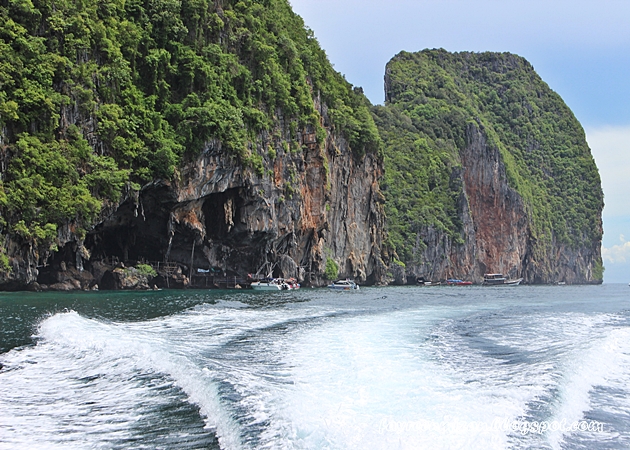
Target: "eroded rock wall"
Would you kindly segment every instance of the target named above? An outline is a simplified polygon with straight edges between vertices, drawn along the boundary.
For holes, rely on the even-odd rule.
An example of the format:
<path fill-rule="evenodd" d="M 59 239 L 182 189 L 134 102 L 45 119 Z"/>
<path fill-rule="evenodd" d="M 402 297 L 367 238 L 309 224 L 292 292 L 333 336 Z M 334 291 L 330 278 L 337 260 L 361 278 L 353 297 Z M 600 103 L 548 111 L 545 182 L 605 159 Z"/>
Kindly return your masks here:
<path fill-rule="evenodd" d="M 307 144 L 298 152 L 285 152 L 280 144 L 275 158 L 266 158 L 263 177 L 243 166 L 223 151 L 219 142 L 211 142 L 200 156 L 182 168 L 178 179 L 172 182 L 155 182 L 143 187 L 136 199 L 129 199 L 90 233 L 86 241 L 95 259 L 115 256 L 121 260 L 176 261 L 197 276 L 197 269 L 241 276 L 257 273 L 296 278 L 308 285 L 323 285 L 323 274 L 327 258 L 332 258 L 340 268 L 339 276 L 356 278 L 359 282 L 380 283 L 386 272 L 380 256 L 383 233 L 382 197 L 378 183 L 381 171 L 377 155 L 354 156 L 344 140 L 330 133 L 325 145 Z M 301 140 L 308 140 L 306 131 Z"/>
<path fill-rule="evenodd" d="M 461 179 L 462 191 L 458 204 L 462 227 L 461 238 L 464 243 L 457 243 L 445 233 L 430 227 L 425 227 L 418 235 L 418 244 L 422 241 L 427 248 L 421 253 L 421 264 L 407 266 L 407 283 L 414 283 L 418 277 L 427 280 L 443 280 L 449 278 L 467 279 L 477 283 L 482 282 L 484 273 L 497 272 L 512 278 L 524 278 L 524 283 L 545 284 L 560 282 L 572 284 L 590 283 L 593 279 L 593 272 L 599 253 L 597 246 L 576 249 L 564 244 L 560 244 L 553 238 L 550 253 L 536 257 L 534 250 L 534 240 L 531 230 L 531 219 L 525 208 L 523 200 L 516 190 L 509 186 L 505 165 L 499 150 L 488 144 L 482 125 L 469 124 L 466 131 L 466 147 L 461 153 L 462 169 L 452 175 Z"/>

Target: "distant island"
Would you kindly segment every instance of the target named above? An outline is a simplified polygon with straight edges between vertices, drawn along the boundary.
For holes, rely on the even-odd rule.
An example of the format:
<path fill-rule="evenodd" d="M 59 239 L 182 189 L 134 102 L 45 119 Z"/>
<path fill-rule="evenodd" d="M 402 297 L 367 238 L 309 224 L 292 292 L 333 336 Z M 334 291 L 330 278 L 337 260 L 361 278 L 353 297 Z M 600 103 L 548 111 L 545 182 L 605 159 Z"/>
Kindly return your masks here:
<path fill-rule="evenodd" d="M 374 106 L 333 68 L 314 36 L 286 0 L 250 1 L 113 2 L 89 0 L 79 3 L 11 2 L 0 7 L 0 240 L 0 290 L 143 289 L 158 287 L 231 287 L 257 272 L 298 279 L 303 285 L 322 286 L 334 278 L 351 278 L 362 284 L 413 283 L 454 277 L 481 283 L 485 272 L 500 272 L 528 283 L 601 283 L 603 274 L 601 255 L 603 197 L 599 175 L 581 127 L 567 106 L 538 76 L 528 62 L 513 54 L 455 53 L 437 50 L 398 54 L 388 64 L 385 76 L 386 105 Z"/>
<path fill-rule="evenodd" d="M 390 258 L 400 262 L 397 281 L 402 283 L 420 278 L 437 280 L 454 277 L 482 282 L 484 273 L 500 272 L 512 278 L 524 278 L 524 283 L 601 283 L 603 278 L 601 252 L 603 195 L 599 173 L 585 138 L 584 130 L 559 95 L 552 91 L 524 58 L 508 53 L 449 53 L 443 50 L 427 50 L 417 53 L 401 52 L 386 65 L 386 105 L 372 108 L 385 146 L 384 158 L 385 176 L 381 184 L 386 200 L 385 208 L 389 233 L 386 248 Z"/>

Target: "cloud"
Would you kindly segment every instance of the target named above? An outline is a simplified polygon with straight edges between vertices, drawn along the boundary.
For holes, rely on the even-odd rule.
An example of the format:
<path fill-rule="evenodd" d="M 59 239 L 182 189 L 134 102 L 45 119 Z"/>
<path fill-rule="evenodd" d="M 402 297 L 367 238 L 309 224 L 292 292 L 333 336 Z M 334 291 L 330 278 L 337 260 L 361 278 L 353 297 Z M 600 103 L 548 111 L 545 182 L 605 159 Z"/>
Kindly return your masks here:
<path fill-rule="evenodd" d="M 609 126 L 605 127 L 586 129 L 587 139 L 600 172 L 605 198 L 604 217 L 617 217 L 630 215 L 630 201 L 628 201 L 628 193 L 630 193 L 630 126 L 620 126 L 616 127 Z"/>
<path fill-rule="evenodd" d="M 608 262 L 614 264 L 623 264 L 627 262 L 627 259 L 630 259 L 630 242 L 626 241 L 624 235 L 620 235 L 621 244 L 612 246 L 611 248 L 602 247 L 602 257 L 605 263 Z"/>

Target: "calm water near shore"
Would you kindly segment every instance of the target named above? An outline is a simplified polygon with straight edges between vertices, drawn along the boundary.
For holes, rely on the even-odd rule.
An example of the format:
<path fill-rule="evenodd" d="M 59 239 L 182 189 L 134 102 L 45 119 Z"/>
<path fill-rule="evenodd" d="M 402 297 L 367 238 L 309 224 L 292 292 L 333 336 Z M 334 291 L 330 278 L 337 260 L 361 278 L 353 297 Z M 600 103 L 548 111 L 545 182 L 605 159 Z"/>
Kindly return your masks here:
<path fill-rule="evenodd" d="M 44 448 L 248 449 L 630 449 L 630 288 L 626 285 L 597 286 L 441 287 L 364 288 L 357 292 L 330 292 L 322 288 L 273 293 L 246 291 L 187 291 L 64 293 L 2 293 L 0 301 L 0 449 Z"/>

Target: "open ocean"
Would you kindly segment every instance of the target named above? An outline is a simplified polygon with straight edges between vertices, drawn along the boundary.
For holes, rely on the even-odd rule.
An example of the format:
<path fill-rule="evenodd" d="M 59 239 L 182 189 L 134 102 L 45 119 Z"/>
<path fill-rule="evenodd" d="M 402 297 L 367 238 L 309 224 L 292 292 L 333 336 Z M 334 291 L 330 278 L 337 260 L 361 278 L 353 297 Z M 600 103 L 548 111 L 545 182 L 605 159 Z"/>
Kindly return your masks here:
<path fill-rule="evenodd" d="M 0 302 L 0 449 L 459 449 L 630 449 L 630 286 L 607 284 L 601 286 L 427 287 L 362 288 L 359 292 L 330 292 L 325 289 L 303 289 L 293 292 L 189 291 L 68 293 L 1 293 Z"/>

